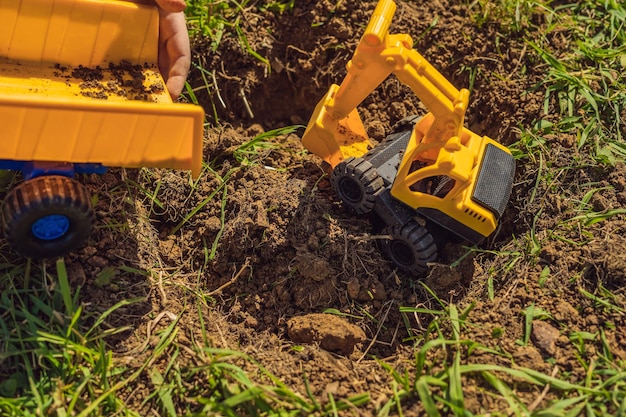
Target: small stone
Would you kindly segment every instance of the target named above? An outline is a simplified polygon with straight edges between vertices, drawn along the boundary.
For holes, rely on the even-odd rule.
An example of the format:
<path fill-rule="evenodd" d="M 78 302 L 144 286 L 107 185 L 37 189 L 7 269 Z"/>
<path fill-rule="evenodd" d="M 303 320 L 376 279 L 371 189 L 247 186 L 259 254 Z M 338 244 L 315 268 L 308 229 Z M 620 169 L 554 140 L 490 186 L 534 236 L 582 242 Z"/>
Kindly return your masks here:
<path fill-rule="evenodd" d="M 215 232 L 219 231 L 222 227 L 221 220 L 216 216 L 211 216 L 205 221 L 205 225 L 208 231 L 213 232 Z"/>
<path fill-rule="evenodd" d="M 550 356 L 554 356 L 556 352 L 556 345 L 560 335 L 559 330 L 555 328 L 547 322 L 539 320 L 534 320 L 532 324 L 531 340 L 542 352 Z"/>
<path fill-rule="evenodd" d="M 313 235 L 310 235 L 307 241 L 307 246 L 311 251 L 315 251 L 319 249 L 319 241 L 316 235 L 315 234 L 311 234 Z"/>
<path fill-rule="evenodd" d="M 245 318 L 245 325 L 250 328 L 255 328 L 258 324 L 258 320 L 254 317 L 248 314 L 247 314 Z"/>
<path fill-rule="evenodd" d="M 88 259 L 88 263 L 92 266 L 96 267 L 103 268 L 108 265 L 109 265 L 110 262 L 106 259 L 100 256 L 96 255 Z"/>
<path fill-rule="evenodd" d="M 586 323 L 588 326 L 591 325 L 597 325 L 601 322 L 600 321 L 597 315 L 593 314 L 586 316 Z"/>
<path fill-rule="evenodd" d="M 80 283 L 82 285 L 86 280 L 86 274 L 83 267 L 80 263 L 71 263 L 67 268 L 68 276 L 72 282 Z"/>
<path fill-rule="evenodd" d="M 383 283 L 377 280 L 376 280 L 372 283 L 371 288 L 371 292 L 374 299 L 375 300 L 382 301 L 386 301 L 387 299 L 387 293 Z"/>

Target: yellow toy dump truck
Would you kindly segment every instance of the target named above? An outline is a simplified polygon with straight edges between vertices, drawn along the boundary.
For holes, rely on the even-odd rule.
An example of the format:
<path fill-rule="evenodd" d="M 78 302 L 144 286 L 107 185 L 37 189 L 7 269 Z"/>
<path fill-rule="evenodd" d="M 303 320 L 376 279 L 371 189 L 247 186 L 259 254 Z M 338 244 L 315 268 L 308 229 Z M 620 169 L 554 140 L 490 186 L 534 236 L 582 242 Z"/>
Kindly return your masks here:
<path fill-rule="evenodd" d="M 332 169 L 331 185 L 342 202 L 361 214 L 375 212 L 387 224 L 383 234 L 390 237 L 382 241 L 383 252 L 400 268 L 413 275 L 423 274 L 430 263 L 437 260 L 437 242 L 443 242 L 450 233 L 476 245 L 495 231 L 510 196 L 515 168 L 514 159 L 508 149 L 490 138 L 478 135 L 463 126 L 469 98 L 468 89 L 458 90 L 416 51 L 409 35 L 387 33 L 397 5 L 391 0 L 380 0 L 347 69 L 347 75 L 340 86 L 332 85 L 325 97 L 318 104 L 302 138 L 302 145 L 328 163 Z M 369 94 L 391 74 L 410 87 L 430 111 L 425 116 L 408 118 L 399 123 L 394 132 L 378 145 L 372 147 L 356 108 Z"/>
<path fill-rule="evenodd" d="M 173 103 L 158 68 L 159 13 L 156 7 L 119 0 L 0 0 L 0 169 L 21 171 L 24 179 L 9 191 L 2 204 L 3 229 L 8 242 L 19 252 L 28 257 L 45 258 L 63 255 L 83 243 L 93 229 L 94 215 L 90 198 L 84 186 L 74 179 L 74 173 L 103 173 L 107 167 L 154 167 L 190 170 L 194 176 L 200 174 L 204 113 L 202 108 L 191 104 Z"/>

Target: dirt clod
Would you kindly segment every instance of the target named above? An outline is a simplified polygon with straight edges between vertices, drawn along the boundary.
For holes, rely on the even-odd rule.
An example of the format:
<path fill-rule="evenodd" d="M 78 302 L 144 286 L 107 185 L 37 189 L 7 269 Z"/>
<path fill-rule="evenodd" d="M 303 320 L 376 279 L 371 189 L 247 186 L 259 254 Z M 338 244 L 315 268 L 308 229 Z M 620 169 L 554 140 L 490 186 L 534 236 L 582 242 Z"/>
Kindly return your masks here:
<path fill-rule="evenodd" d="M 366 340 L 366 335 L 362 329 L 337 316 L 329 314 L 309 314 L 302 316 L 294 317 L 288 321 L 288 335 L 294 343 L 301 343 L 306 344 L 317 343 L 321 347 L 326 350 L 339 353 L 344 355 L 348 355 L 352 353 L 356 345 L 362 343 Z"/>
<path fill-rule="evenodd" d="M 323 281 L 331 274 L 331 267 L 327 260 L 316 256 L 310 253 L 306 253 L 296 256 L 296 268 L 304 278 L 311 279 L 315 281 Z"/>

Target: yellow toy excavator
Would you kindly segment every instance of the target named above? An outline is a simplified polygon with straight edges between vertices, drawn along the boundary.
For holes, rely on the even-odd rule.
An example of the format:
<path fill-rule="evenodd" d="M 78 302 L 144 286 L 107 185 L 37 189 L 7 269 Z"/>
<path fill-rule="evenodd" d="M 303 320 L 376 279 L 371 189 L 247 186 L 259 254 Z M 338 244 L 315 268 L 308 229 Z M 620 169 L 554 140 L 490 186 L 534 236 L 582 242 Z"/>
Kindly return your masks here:
<path fill-rule="evenodd" d="M 507 148 L 485 136 L 480 136 L 464 127 L 464 116 L 468 107 L 469 93 L 467 89 L 458 90 L 413 48 L 413 42 L 409 35 L 387 33 L 397 6 L 393 0 L 380 0 L 347 68 L 347 74 L 341 85 L 332 85 L 325 96 L 318 104 L 302 138 L 302 145 L 332 166 L 331 181 L 333 188 L 342 202 L 360 214 L 375 212 L 387 225 L 383 233 L 391 237 L 382 242 L 383 252 L 399 267 L 412 275 L 420 275 L 427 271 L 428 264 L 437 260 L 437 236 L 445 230 L 476 245 L 496 230 L 510 195 L 515 171 L 514 159 Z M 415 94 L 430 110 L 424 117 L 409 117 L 400 122 L 393 133 L 377 146 L 372 147 L 356 107 L 391 74 L 410 87 Z"/>

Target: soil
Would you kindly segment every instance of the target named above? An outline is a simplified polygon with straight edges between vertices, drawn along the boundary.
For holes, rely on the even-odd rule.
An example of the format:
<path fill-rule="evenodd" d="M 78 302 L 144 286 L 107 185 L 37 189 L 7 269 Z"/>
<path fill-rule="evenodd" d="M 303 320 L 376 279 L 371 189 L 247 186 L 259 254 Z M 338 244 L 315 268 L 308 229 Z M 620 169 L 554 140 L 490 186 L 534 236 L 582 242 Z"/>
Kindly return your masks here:
<path fill-rule="evenodd" d="M 166 170 L 110 170 L 106 175 L 81 177 L 97 198 L 97 229 L 87 247 L 65 257 L 73 285 L 82 285 L 81 298 L 90 311 L 105 311 L 120 300 L 143 296 L 144 301 L 121 308 L 108 318 L 110 326 L 129 326 L 130 330 L 107 339 L 119 362 L 139 365 L 155 345 L 154 333 L 179 319 L 180 366 L 191 365 L 191 356 L 184 352 L 205 340 L 213 347 L 236 349 L 250 355 L 268 371 L 306 397 L 307 388 L 322 403 L 368 391 L 372 401 L 356 414 L 372 414 L 394 396 L 392 378 L 381 362 L 401 371 L 413 369 L 415 335 L 422 335 L 433 315 L 400 313 L 399 306 L 441 309 L 435 297 L 455 303 L 461 311 L 471 310 L 460 336 L 485 346 L 467 357 L 469 362 L 520 366 L 582 382 L 587 372 L 579 357 L 591 361 L 603 352 L 594 344 L 581 353 L 572 337 L 575 332 L 603 332 L 613 358 L 626 360 L 625 314 L 600 305 L 590 295 L 611 291 L 623 312 L 626 277 L 626 218 L 615 215 L 582 231 L 568 224 L 591 182 L 598 190 L 591 202 L 597 210 L 623 207 L 626 202 L 625 165 L 564 170 L 552 184 L 536 183 L 540 162 L 524 157 L 518 161 L 513 193 L 499 232 L 480 247 L 485 251 L 469 251 L 459 242 L 440 248 L 438 261 L 421 281 L 401 273 L 381 255 L 372 218 L 356 215 L 336 201 L 321 159 L 305 151 L 299 140 L 302 130 L 272 139 L 271 145 L 258 149 L 258 156 L 242 165 L 238 147 L 263 132 L 295 124 L 304 125 L 330 84 L 341 82 L 347 64 L 376 3 L 301 0 L 291 13 L 246 13 L 241 25 L 252 49 L 269 61 L 270 66 L 249 54 L 235 37 L 224 37 L 216 51 L 205 38 L 192 39 L 194 60 L 209 73 L 193 69 L 189 81 L 208 116 L 204 157 L 211 167 L 194 183 L 186 173 Z M 545 94 L 534 86 L 544 77 L 544 70 L 526 51 L 524 40 L 494 23 L 477 24 L 469 18 L 468 1 L 444 0 L 400 2 L 390 31 L 412 35 L 416 49 L 460 89 L 473 82 L 466 127 L 510 145 L 519 140 L 519 126 L 529 126 L 540 118 Z M 417 98 L 394 77 L 389 78 L 364 101 L 359 111 L 370 136 L 379 142 L 403 117 L 426 112 Z M 506 410 L 480 379 L 464 378 L 466 407 L 473 413 Z M 567 137 L 545 138 L 551 160 L 542 163 L 564 167 L 586 158 Z M 152 390 L 149 375 L 127 389 L 127 403 L 145 416 L 151 413 L 142 402 Z M 536 387 L 519 384 L 515 393 L 529 405 L 542 393 Z M 534 320 L 530 336 L 525 333 L 525 312 L 531 306 L 546 313 Z M 417 398 L 404 401 L 405 416 L 424 412 Z M 449 358 L 444 349 L 432 352 L 433 365 Z M 154 199 L 141 192 L 159 185 Z M 107 270 L 116 272 L 111 280 L 99 280 Z M 559 394 L 551 391 L 544 395 L 542 405 Z M 154 365 L 166 368 L 167 358 Z M 128 188 L 128 178 L 140 186 Z"/>
<path fill-rule="evenodd" d="M 165 92 L 165 86 L 161 77 L 156 69 L 147 64 L 139 65 L 125 61 L 117 64 L 110 63 L 105 69 L 99 66 L 90 68 L 80 65 L 74 68 L 65 67 L 55 64 L 55 76 L 66 79 L 68 83 L 72 80 L 80 80 L 78 84 L 80 95 L 94 99 L 107 100 L 112 97 L 120 99 L 147 101 L 157 101 L 152 95 Z"/>

